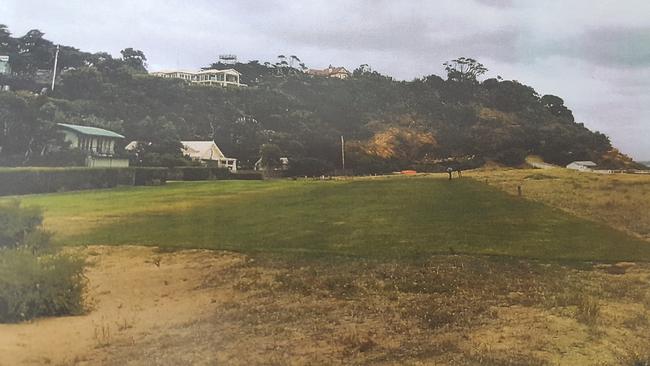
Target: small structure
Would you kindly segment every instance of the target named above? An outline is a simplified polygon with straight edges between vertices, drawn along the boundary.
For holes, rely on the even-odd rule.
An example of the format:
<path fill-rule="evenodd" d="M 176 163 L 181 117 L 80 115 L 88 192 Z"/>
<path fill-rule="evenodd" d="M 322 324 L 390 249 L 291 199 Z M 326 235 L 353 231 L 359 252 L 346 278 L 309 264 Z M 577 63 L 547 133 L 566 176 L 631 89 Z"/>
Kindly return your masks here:
<path fill-rule="evenodd" d="M 330 64 L 329 67 L 323 70 L 315 69 L 309 69 L 306 73 L 313 76 L 330 77 L 334 78 L 345 79 L 351 76 L 351 74 L 348 70 L 343 67 L 334 67 Z"/>
<path fill-rule="evenodd" d="M 237 160 L 235 159 L 226 157 L 219 148 L 214 141 L 181 141 L 183 154 L 196 161 L 209 162 L 216 162 L 217 166 L 227 168 L 233 172 L 237 172 Z"/>
<path fill-rule="evenodd" d="M 592 161 L 574 161 L 566 166 L 567 169 L 571 169 L 581 171 L 587 171 L 589 172 L 594 171 L 597 166 L 597 164 Z"/>
<path fill-rule="evenodd" d="M 193 84 L 228 87 L 226 86 L 244 87 L 248 85 L 240 83 L 240 79 L 241 73 L 234 69 L 227 69 L 223 70 L 213 69 L 207 69 L 197 72 L 176 70 L 152 72 L 150 75 L 158 77 L 179 79 L 184 80 Z"/>
<path fill-rule="evenodd" d="M 65 141 L 69 142 L 71 148 L 75 148 L 87 153 L 86 162 L 86 166 L 91 167 L 129 167 L 129 159 L 115 157 L 115 145 L 117 141 L 125 137 L 112 131 L 100 128 L 60 123 L 58 125 L 64 136 Z"/>
<path fill-rule="evenodd" d="M 287 157 L 283 157 L 279 158 L 279 165 L 278 167 L 273 169 L 273 170 L 280 171 L 285 171 L 289 169 L 289 158 Z M 268 170 L 268 167 L 263 166 L 262 161 L 262 157 L 261 157 L 255 162 L 254 166 L 254 170 L 259 171 L 263 171 Z"/>
<path fill-rule="evenodd" d="M 11 70 L 9 62 L 9 56 L 5 55 L 0 55 L 0 75 L 7 75 L 11 73 Z"/>

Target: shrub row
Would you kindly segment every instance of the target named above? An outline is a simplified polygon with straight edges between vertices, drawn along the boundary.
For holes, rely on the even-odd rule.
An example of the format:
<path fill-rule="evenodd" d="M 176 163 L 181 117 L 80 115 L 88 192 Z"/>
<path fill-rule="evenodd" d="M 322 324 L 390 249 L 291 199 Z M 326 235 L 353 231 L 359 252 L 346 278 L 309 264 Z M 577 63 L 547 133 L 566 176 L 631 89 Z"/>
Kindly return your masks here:
<path fill-rule="evenodd" d="M 0 168 L 0 196 L 7 195 L 18 195 L 57 192 L 76 190 L 110 188 L 120 185 L 158 185 L 165 184 L 167 180 L 182 180 L 186 181 L 209 180 L 225 180 L 229 179 L 242 180 L 260 180 L 264 178 L 260 172 L 252 171 L 242 171 L 233 173 L 224 168 L 202 167 L 151 168 L 147 167 L 113 168 L 96 168 L 69 167 L 65 168 Z"/>
<path fill-rule="evenodd" d="M 163 168 L 89 168 L 70 167 L 66 168 L 12 168 L 0 169 L 0 195 L 14 195 L 44 193 L 88 189 L 111 188 L 120 185 L 153 185 L 165 183 L 167 170 Z"/>
<path fill-rule="evenodd" d="M 174 167 L 169 169 L 167 175 L 168 180 L 196 181 L 207 180 L 262 180 L 264 177 L 262 173 L 257 171 L 242 171 L 232 172 L 226 168 L 210 167 Z"/>

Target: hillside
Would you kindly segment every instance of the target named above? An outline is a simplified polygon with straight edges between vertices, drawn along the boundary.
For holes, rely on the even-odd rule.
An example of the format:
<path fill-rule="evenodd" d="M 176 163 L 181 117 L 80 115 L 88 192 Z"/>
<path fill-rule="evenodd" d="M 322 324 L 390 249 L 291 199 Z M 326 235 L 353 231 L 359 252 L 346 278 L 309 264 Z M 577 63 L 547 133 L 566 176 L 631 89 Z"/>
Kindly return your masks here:
<path fill-rule="evenodd" d="M 347 166 L 357 173 L 376 173 L 408 168 L 434 172 L 452 164 L 475 168 L 490 159 L 511 166 L 521 165 L 528 154 L 538 155 L 548 162 L 563 165 L 574 160 L 593 160 L 610 167 L 637 166 L 623 155 L 615 153 L 607 136 L 590 130 L 576 121 L 560 97 L 549 95 L 540 96 L 533 88 L 512 80 L 480 79 L 487 69 L 476 60 L 461 58 L 448 62 L 446 79 L 433 75 L 410 81 L 397 81 L 361 65 L 347 80 L 310 76 L 284 62 L 274 64 L 255 61 L 233 65 L 243 74 L 242 79 L 250 87 L 230 89 L 190 85 L 183 81 L 153 77 L 147 74 L 145 54 L 127 47 L 118 60 L 105 53 L 92 54 L 62 46 L 59 61 L 60 75 L 54 92 L 38 95 L 31 93 L 45 87 L 42 70 L 53 64 L 54 46 L 40 31 L 31 31 L 23 37 L 12 38 L 6 28 L 0 27 L 0 37 L 4 37 L 0 54 L 9 54 L 13 75 L 1 77 L 0 84 L 11 85 L 13 92 L 0 92 L 0 119 L 7 127 L 0 139 L 0 165 L 56 165 L 74 161 L 74 152 L 67 152 L 55 129 L 56 121 L 109 128 L 125 135 L 126 141 L 137 140 L 150 143 L 134 163 L 144 165 L 172 165 L 187 164 L 180 153 L 178 140 L 214 139 L 227 155 L 238 158 L 242 167 L 250 167 L 259 158 L 261 145 L 276 145 L 269 150 L 290 158 L 294 174 L 321 174 L 340 166 L 340 135 L 346 138 Z"/>

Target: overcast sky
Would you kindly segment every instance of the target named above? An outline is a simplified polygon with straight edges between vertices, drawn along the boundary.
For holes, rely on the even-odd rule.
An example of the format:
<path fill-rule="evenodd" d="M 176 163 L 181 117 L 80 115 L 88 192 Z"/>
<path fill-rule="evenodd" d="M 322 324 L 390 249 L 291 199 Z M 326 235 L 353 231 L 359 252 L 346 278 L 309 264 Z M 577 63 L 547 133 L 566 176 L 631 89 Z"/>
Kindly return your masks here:
<path fill-rule="evenodd" d="M 143 50 L 148 58 L 150 71 L 171 68 L 196 69 L 215 61 L 221 53 L 234 53 L 242 60 L 275 61 L 277 54 L 298 55 L 309 67 L 344 66 L 351 69 L 365 62 L 382 73 L 407 80 L 431 74 L 444 75 L 442 62 L 461 56 L 478 58 L 489 70 L 487 77 L 501 76 L 533 86 L 540 94 L 554 94 L 562 97 L 579 121 L 610 136 L 615 146 L 639 160 L 650 160 L 650 1 L 646 0 L 525 0 L 442 0 L 432 1 L 384 0 L 328 1 L 196 0 L 110 0 L 105 1 L 75 0 L 56 1 L 2 0 L 0 4 L 0 23 L 6 23 L 16 37 L 33 28 L 41 29 L 54 42 L 77 47 L 85 51 L 107 51 L 117 56 L 122 48 L 131 47 Z"/>

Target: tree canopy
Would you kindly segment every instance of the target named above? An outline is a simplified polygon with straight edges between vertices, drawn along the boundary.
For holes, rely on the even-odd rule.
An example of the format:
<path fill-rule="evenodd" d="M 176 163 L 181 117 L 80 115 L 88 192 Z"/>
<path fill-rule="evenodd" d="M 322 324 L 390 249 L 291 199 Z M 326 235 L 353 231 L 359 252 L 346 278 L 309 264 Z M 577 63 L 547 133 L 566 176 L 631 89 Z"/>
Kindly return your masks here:
<path fill-rule="evenodd" d="M 299 56 L 279 55 L 276 62 L 253 61 L 226 65 L 216 62 L 205 68 L 233 68 L 242 73 L 242 81 L 249 87 L 225 88 L 193 85 L 182 80 L 160 78 L 147 75 L 146 57 L 142 51 L 126 48 L 117 59 L 106 53 L 85 53 L 71 47 L 62 47 L 60 65 L 62 69 L 60 85 L 52 95 L 40 96 L 22 91 L 39 91 L 42 86 L 20 75 L 32 65 L 48 65 L 53 45 L 38 31 L 22 37 L 12 38 L 6 27 L 0 26 L 0 43 L 18 47 L 42 48 L 50 51 L 14 55 L 10 62 L 19 66 L 16 74 L 0 83 L 12 85 L 14 91 L 0 94 L 0 164 L 35 164 L 39 155 L 66 149 L 52 129 L 57 121 L 111 127 L 131 140 L 146 142 L 135 162 L 144 165 L 164 165 L 183 164 L 179 140 L 214 140 L 227 156 L 237 158 L 244 168 L 251 168 L 261 155 L 276 155 L 278 151 L 289 158 L 293 167 L 303 172 L 319 172 L 340 165 L 340 135 L 345 136 L 349 150 L 346 165 L 359 172 L 380 172 L 409 168 L 436 170 L 450 161 L 478 164 L 490 159 L 517 166 L 527 154 L 540 155 L 550 163 L 565 164 L 573 160 L 599 160 L 613 149 L 608 138 L 575 122 L 572 113 L 560 97 L 549 95 L 540 96 L 532 87 L 516 81 L 491 78 L 479 80 L 488 69 L 475 59 L 463 57 L 446 62 L 447 79 L 432 75 L 407 82 L 395 80 L 372 69 L 366 64 L 359 66 L 347 80 L 306 75 Z"/>

